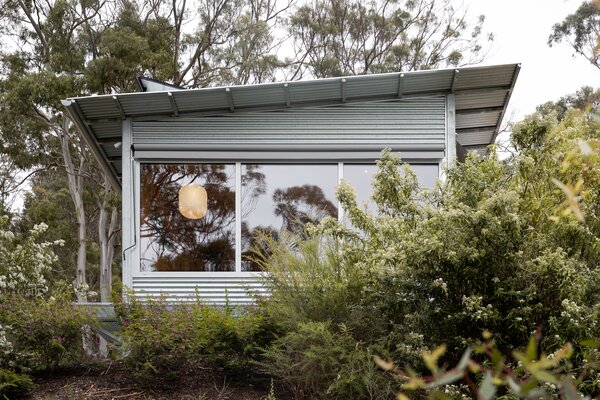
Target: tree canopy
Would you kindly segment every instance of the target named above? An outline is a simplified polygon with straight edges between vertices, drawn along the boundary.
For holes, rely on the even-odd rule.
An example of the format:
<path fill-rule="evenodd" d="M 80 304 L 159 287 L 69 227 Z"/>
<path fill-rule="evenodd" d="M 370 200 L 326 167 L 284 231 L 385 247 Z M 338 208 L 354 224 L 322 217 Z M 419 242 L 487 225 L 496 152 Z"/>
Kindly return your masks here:
<path fill-rule="evenodd" d="M 553 31 L 548 40 L 549 46 L 565 41 L 573 48 L 576 53 L 586 58 L 595 67 L 600 68 L 600 2 L 597 0 L 585 1 L 573 14 L 569 15 L 560 23 L 554 24 Z"/>

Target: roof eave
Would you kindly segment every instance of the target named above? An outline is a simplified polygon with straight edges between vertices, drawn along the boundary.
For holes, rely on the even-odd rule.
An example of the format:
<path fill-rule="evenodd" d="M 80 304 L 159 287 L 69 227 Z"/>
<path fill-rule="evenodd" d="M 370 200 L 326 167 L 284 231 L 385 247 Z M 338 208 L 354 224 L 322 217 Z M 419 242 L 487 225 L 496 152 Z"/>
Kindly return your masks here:
<path fill-rule="evenodd" d="M 520 63 L 516 65 L 514 74 L 511 82 L 511 86 L 506 96 L 503 109 L 500 114 L 497 124 L 497 126 L 492 137 L 491 144 L 494 144 L 498 135 L 500 131 L 501 125 L 507 109 L 519 74 L 521 69 L 521 65 Z"/>
<path fill-rule="evenodd" d="M 71 119 L 76 126 L 79 133 L 99 164 L 102 170 L 108 177 L 113 188 L 118 195 L 121 195 L 122 190 L 120 181 L 117 173 L 106 159 L 93 133 L 86 122 L 75 101 L 69 99 L 61 101 Z"/>

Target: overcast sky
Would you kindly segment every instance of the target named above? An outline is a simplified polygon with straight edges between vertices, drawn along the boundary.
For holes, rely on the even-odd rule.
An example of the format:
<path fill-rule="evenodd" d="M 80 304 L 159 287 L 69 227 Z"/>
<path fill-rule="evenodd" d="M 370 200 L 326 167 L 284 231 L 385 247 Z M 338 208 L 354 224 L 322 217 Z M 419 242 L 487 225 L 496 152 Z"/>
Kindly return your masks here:
<path fill-rule="evenodd" d="M 571 14 L 582 4 L 582 0 L 458 0 L 457 5 L 462 3 L 469 9 L 469 14 L 473 16 L 482 14 L 486 16 L 485 28 L 495 34 L 495 41 L 485 64 L 522 63 L 522 68 L 512 96 L 506 118 L 511 116 L 516 121 L 533 112 L 536 106 L 550 100 L 555 100 L 564 95 L 573 93 L 584 85 L 600 87 L 600 70 L 594 67 L 582 56 L 573 56 L 573 49 L 566 44 L 555 45 L 551 48 L 546 44 L 554 24 L 563 20 L 567 15 Z"/>

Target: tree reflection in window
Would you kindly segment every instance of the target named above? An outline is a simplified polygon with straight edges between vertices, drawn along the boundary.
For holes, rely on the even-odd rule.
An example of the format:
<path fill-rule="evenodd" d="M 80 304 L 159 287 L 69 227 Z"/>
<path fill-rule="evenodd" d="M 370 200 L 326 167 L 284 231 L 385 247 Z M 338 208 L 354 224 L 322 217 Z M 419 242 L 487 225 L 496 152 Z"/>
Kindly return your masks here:
<path fill-rule="evenodd" d="M 337 217 L 337 202 L 335 198 L 335 188 L 337 184 L 337 165 L 242 165 L 242 271 L 255 271 L 259 269 L 258 265 L 250 260 L 253 246 L 258 246 L 261 235 L 270 235 L 277 238 L 282 230 L 287 230 L 297 234 L 302 234 L 306 223 L 317 223 L 327 216 Z"/>
<path fill-rule="evenodd" d="M 223 164 L 141 164 L 141 267 L 143 271 L 235 271 L 235 166 Z M 202 219 L 192 220 L 181 215 L 178 208 L 178 194 L 181 187 L 191 183 L 204 186 L 208 194 L 208 211 Z"/>

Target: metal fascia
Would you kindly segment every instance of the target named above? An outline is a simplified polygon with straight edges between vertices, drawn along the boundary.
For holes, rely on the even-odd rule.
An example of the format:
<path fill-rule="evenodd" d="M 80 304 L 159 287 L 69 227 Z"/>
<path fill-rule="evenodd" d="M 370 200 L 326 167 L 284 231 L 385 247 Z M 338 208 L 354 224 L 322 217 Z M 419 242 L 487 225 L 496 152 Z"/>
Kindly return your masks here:
<path fill-rule="evenodd" d="M 112 166 L 105 157 L 101 149 L 89 127 L 86 123 L 79 108 L 74 100 L 62 100 L 61 102 L 69 115 L 76 126 L 84 141 L 100 165 L 104 173 L 106 173 L 110 180 L 114 190 L 121 196 L 121 186 L 118 179 L 118 175 Z"/>
<path fill-rule="evenodd" d="M 493 133 L 491 143 L 495 143 L 500 127 L 502 121 L 505 114 L 513 91 L 521 68 L 521 63 L 515 65 L 515 69 L 510 87 L 507 93 L 503 109 L 500 113 L 496 126 L 496 128 Z"/>

